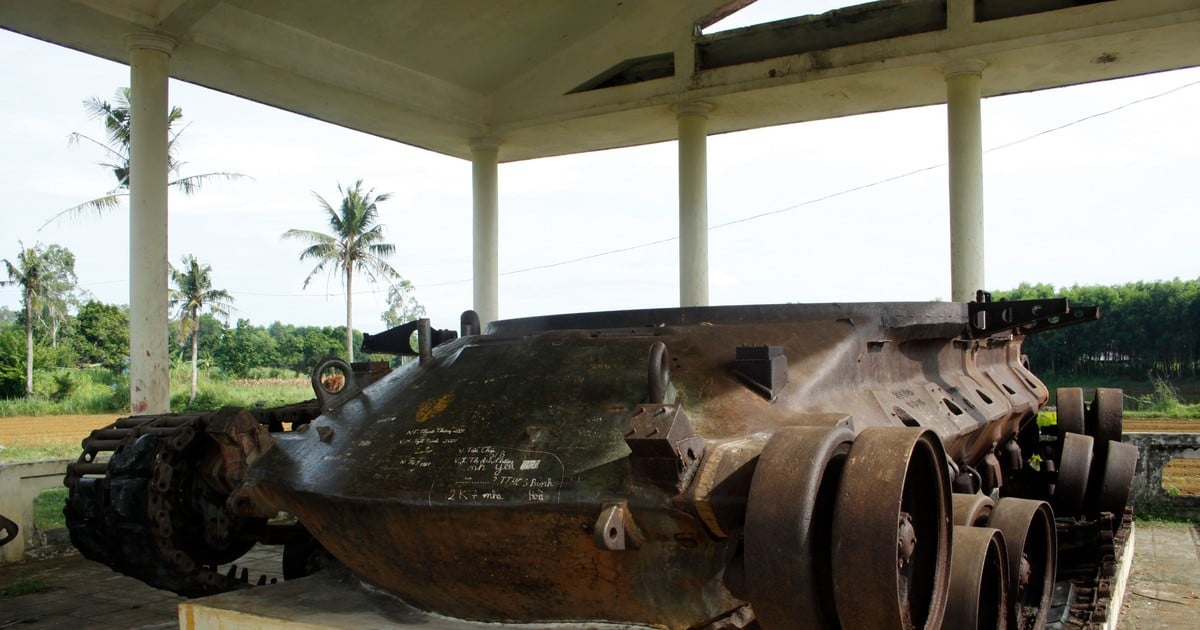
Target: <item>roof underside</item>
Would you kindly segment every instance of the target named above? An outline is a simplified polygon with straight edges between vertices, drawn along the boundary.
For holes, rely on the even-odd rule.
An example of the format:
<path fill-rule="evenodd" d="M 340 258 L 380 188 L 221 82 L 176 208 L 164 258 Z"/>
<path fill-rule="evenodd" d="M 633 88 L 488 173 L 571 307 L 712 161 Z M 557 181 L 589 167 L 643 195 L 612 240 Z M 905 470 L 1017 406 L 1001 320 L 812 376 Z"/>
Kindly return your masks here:
<path fill-rule="evenodd" d="M 985 61 L 982 86 L 985 97 L 1200 65 L 1200 0 L 887 0 L 710 35 L 701 35 L 698 28 L 746 2 L 725 0 L 507 0 L 499 3 L 474 0 L 45 0 L 0 0 L 0 27 L 127 64 L 126 34 L 147 29 L 165 33 L 179 41 L 170 65 L 173 77 L 340 125 L 453 156 L 469 158 L 472 138 L 489 138 L 499 142 L 502 162 L 663 141 L 676 138 L 674 104 L 697 99 L 712 105 L 708 130 L 715 133 L 945 102 L 945 65 L 965 58 Z"/>

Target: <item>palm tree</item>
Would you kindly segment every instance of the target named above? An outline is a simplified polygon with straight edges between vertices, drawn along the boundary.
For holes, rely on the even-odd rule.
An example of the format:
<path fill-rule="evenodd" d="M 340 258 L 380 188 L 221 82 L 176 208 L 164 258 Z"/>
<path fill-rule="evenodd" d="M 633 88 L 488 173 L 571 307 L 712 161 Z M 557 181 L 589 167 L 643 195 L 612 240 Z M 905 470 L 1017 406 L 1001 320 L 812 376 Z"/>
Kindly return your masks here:
<path fill-rule="evenodd" d="M 26 339 L 26 397 L 33 397 L 33 323 L 36 315 L 40 315 L 43 303 L 60 299 L 63 293 L 73 290 L 75 285 L 74 258 L 70 251 L 54 244 L 48 249 L 37 246 L 25 248 L 21 242 L 16 264 L 7 259 L 3 260 L 10 280 L 2 284 L 16 283 L 22 287 L 22 299 L 24 307 L 24 323 Z"/>
<path fill-rule="evenodd" d="M 314 191 L 314 195 L 327 216 L 330 228 L 330 234 L 315 231 L 292 229 L 281 235 L 286 239 L 297 239 L 309 244 L 300 254 L 300 261 L 314 259 L 318 262 L 303 284 L 304 289 L 317 274 L 326 269 L 332 274 L 341 274 L 346 293 L 346 345 L 348 361 L 353 361 L 352 305 L 353 279 L 356 271 L 363 271 L 371 281 L 396 279 L 400 275 L 384 259 L 395 253 L 395 245 L 383 242 L 383 226 L 379 224 L 377 204 L 390 199 L 391 193 L 374 194 L 374 189 L 362 192 L 363 181 L 359 179 L 353 186 L 345 189 L 339 184 L 338 189 L 342 197 L 339 207 L 335 209 L 331 204 Z"/>
<path fill-rule="evenodd" d="M 228 318 L 233 298 L 226 290 L 212 288 L 210 265 L 201 265 L 193 255 L 185 255 L 182 260 L 183 271 L 172 267 L 170 272 L 172 281 L 176 288 L 170 292 L 173 303 L 178 305 L 178 314 L 184 333 L 190 335 L 191 343 L 191 392 L 189 400 L 189 407 L 193 404 L 197 394 L 198 375 L 197 356 L 200 311 L 204 309 L 224 319 Z"/>
<path fill-rule="evenodd" d="M 59 212 L 44 223 L 40 229 L 63 218 L 76 218 L 90 212 L 100 215 L 119 206 L 121 198 L 129 195 L 130 171 L 130 89 L 126 87 L 117 90 L 113 104 L 94 97 L 83 102 L 92 118 L 102 118 L 106 133 L 106 141 L 100 141 L 78 132 L 70 134 L 70 144 L 86 142 L 101 148 L 107 157 L 100 165 L 112 171 L 116 182 L 115 187 L 104 195 Z M 182 110 L 178 107 L 172 107 L 168 115 L 168 145 L 167 158 L 169 172 L 176 176 L 167 184 L 189 196 L 199 191 L 203 184 L 215 179 L 233 180 L 247 177 L 239 173 L 217 172 L 186 176 L 178 175 L 184 164 L 177 159 L 178 140 L 186 128 L 173 129 L 174 125 L 182 119 Z"/>

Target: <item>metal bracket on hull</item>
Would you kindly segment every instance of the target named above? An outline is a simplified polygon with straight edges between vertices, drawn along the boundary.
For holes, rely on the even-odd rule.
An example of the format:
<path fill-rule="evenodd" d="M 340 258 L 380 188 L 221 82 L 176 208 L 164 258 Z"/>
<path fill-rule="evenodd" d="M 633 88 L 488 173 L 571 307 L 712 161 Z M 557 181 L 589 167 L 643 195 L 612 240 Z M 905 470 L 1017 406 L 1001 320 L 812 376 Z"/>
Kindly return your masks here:
<path fill-rule="evenodd" d="M 992 301 L 991 294 L 981 290 L 976 293 L 976 301 L 968 303 L 968 336 L 974 338 L 987 337 L 997 333 L 1016 329 L 1023 335 L 1099 319 L 1099 307 L 1071 307 L 1066 298 L 1057 298 L 1026 300 L 1008 300 Z"/>
<path fill-rule="evenodd" d="M 638 406 L 630 418 L 630 425 L 625 437 L 625 442 L 632 452 L 630 460 L 636 477 L 677 492 L 683 491 L 704 454 L 705 446 L 704 439 L 696 434 L 687 416 L 680 405 L 644 404 Z"/>

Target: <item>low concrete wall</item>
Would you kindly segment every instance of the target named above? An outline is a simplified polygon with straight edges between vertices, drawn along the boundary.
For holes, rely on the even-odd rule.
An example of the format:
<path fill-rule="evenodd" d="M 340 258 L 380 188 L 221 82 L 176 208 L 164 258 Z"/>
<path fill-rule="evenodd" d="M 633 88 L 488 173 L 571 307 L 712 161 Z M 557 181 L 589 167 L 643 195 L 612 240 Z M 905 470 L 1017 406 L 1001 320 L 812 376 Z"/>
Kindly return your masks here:
<path fill-rule="evenodd" d="M 1123 441 L 1139 447 L 1139 458 L 1134 479 L 1131 499 L 1135 509 L 1147 509 L 1200 518 L 1200 496 L 1172 495 L 1162 487 L 1162 468 L 1172 459 L 1200 459 L 1200 434 L 1133 432 L 1124 434 Z M 33 501 L 44 490 L 61 486 L 66 465 L 74 460 L 63 459 L 34 462 L 0 464 L 0 513 L 17 523 L 21 530 L 17 538 L 0 548 L 0 564 L 18 562 L 24 559 L 27 546 L 36 540 L 33 518 Z"/>
<path fill-rule="evenodd" d="M 1200 515 L 1200 496 L 1173 495 L 1163 488 L 1163 467 L 1172 459 L 1200 459 L 1200 433 L 1169 433 L 1145 432 L 1145 433 L 1124 433 L 1123 441 L 1138 446 L 1139 457 L 1135 474 L 1131 498 L 1135 510 L 1142 509 L 1165 512 L 1182 516 L 1195 517 Z"/>
<path fill-rule="evenodd" d="M 75 460 L 62 459 L 31 462 L 0 464 L 0 513 L 16 523 L 20 529 L 16 538 L 0 548 L 0 564 L 19 562 L 25 559 L 27 546 L 37 540 L 34 524 L 34 500 L 42 491 L 62 486 L 67 464 Z"/>

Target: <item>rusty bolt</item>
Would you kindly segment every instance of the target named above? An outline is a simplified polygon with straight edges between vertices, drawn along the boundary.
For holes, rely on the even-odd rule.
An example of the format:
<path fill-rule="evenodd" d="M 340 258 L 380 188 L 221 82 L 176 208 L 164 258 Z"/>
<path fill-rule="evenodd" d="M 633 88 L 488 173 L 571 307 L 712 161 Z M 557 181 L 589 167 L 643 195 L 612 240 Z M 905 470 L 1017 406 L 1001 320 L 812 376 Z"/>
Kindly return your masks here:
<path fill-rule="evenodd" d="M 908 564 L 913 555 L 917 541 L 911 515 L 905 512 L 901 512 L 899 516 L 898 527 L 898 566 L 902 568 Z"/>
<path fill-rule="evenodd" d="M 1018 583 L 1023 589 L 1029 582 L 1031 578 L 1031 566 L 1026 554 L 1022 553 L 1019 569 Z"/>

